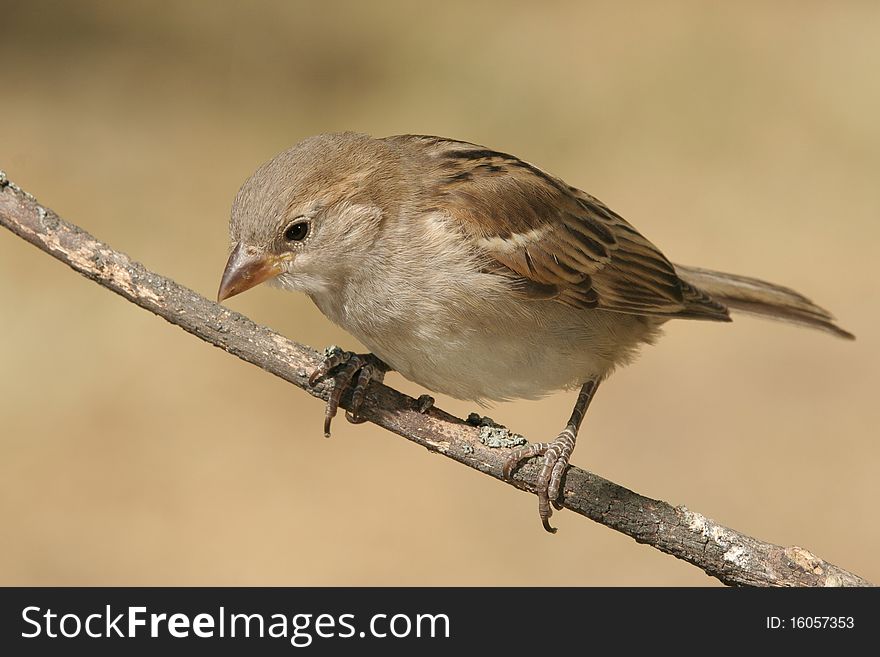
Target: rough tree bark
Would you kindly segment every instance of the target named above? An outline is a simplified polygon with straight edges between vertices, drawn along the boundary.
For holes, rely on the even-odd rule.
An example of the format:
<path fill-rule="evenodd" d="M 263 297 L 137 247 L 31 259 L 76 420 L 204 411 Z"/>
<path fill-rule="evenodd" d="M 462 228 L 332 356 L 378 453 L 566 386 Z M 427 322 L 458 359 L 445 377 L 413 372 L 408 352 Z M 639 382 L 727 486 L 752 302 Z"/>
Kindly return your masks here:
<path fill-rule="evenodd" d="M 58 216 L 12 182 L 0 170 L 0 224 L 92 280 L 204 340 L 291 383 L 325 401 L 331 384 L 308 385 L 308 375 L 320 363 L 322 355 L 207 299 L 188 288 L 152 272 Z M 767 543 L 723 526 L 698 513 L 643 496 L 589 472 L 571 466 L 564 477 L 564 507 L 694 565 L 728 585 L 777 586 L 871 586 L 869 582 L 798 547 L 785 547 Z M 361 411 L 362 417 L 417 444 L 502 481 L 502 467 L 510 446 L 525 440 L 501 427 L 459 419 L 436 408 L 421 414 L 418 402 L 384 385 L 372 383 Z M 532 492 L 539 472 L 535 461 L 521 466 L 509 484 Z"/>

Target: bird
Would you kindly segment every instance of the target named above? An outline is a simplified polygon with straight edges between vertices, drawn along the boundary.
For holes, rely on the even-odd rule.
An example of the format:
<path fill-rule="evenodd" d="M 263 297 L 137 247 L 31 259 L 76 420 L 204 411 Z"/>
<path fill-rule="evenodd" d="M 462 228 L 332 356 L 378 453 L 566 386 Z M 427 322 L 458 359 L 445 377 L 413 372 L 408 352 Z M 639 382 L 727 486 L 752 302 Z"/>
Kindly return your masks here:
<path fill-rule="evenodd" d="M 502 470 L 507 479 L 526 458 L 541 457 L 537 489 L 539 518 L 547 531 L 556 532 L 550 521 L 554 508 L 560 509 L 560 488 L 584 417 L 599 385 L 618 367 L 631 363 L 642 345 L 654 343 L 669 319 L 731 322 L 731 312 L 747 313 L 823 330 L 846 339 L 855 337 L 837 325 L 831 314 L 794 290 L 754 278 L 675 264 L 634 227 L 600 200 L 518 157 L 470 142 L 427 135 L 399 135 L 377 138 L 351 131 L 310 136 L 261 165 L 240 188 L 233 203 L 229 225 L 231 249 L 218 292 L 219 303 L 263 282 L 308 295 L 323 314 L 368 347 L 369 355 L 328 348 L 323 364 L 309 377 L 312 384 L 330 376 L 334 384 L 325 412 L 325 436 L 345 390 L 353 391 L 347 418 L 355 423 L 368 385 L 393 370 L 430 391 L 482 404 L 517 399 L 537 399 L 558 390 L 579 390 L 570 419 L 555 439 L 512 450 Z"/>

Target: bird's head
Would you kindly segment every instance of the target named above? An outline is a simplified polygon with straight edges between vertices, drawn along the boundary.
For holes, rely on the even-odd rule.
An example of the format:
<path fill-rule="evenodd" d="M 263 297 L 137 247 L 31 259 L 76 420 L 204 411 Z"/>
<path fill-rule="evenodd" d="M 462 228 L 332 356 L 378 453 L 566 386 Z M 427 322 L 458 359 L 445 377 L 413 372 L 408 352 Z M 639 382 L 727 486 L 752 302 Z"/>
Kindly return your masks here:
<path fill-rule="evenodd" d="M 319 295 L 347 276 L 369 251 L 378 235 L 383 218 L 394 202 L 393 181 L 397 174 L 397 156 L 382 142 L 354 132 L 310 137 L 278 155 L 258 169 L 242 186 L 233 204 L 230 225 L 232 248 L 217 295 L 219 302 L 267 281 L 288 289 Z"/>

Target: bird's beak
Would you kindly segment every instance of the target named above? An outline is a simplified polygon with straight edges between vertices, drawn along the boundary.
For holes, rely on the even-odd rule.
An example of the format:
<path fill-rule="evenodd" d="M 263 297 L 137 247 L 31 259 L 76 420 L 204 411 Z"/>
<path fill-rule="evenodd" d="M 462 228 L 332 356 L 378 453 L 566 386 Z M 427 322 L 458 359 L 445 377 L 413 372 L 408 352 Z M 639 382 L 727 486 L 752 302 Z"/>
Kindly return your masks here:
<path fill-rule="evenodd" d="M 218 303 L 247 290 L 282 273 L 281 259 L 277 256 L 258 251 L 244 246 L 242 243 L 238 243 L 230 255 L 224 271 L 218 293 Z"/>

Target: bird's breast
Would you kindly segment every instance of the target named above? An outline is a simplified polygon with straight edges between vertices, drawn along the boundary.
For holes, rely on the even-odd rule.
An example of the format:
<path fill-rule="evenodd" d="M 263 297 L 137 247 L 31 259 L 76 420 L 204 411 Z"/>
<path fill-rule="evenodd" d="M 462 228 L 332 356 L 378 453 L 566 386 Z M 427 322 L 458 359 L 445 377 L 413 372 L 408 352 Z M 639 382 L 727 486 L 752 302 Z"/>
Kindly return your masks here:
<path fill-rule="evenodd" d="M 655 330 L 638 317 L 602 311 L 574 309 L 554 301 L 539 301 L 520 298 L 492 274 L 479 274 L 487 280 L 468 277 L 451 280 L 445 286 L 424 289 L 410 280 L 383 278 L 357 286 L 335 299 L 313 299 L 324 314 L 360 340 L 367 348 L 401 374 L 431 391 L 463 399 L 483 402 L 523 398 L 534 399 L 560 389 L 572 387 L 594 377 L 602 377 L 617 364 L 630 358 L 638 344 Z"/>
<path fill-rule="evenodd" d="M 356 337 L 376 355 L 407 378 L 431 390 L 461 399 L 485 401 L 539 397 L 555 390 L 575 386 L 593 377 L 605 375 L 613 366 L 630 357 L 636 347 L 656 330 L 641 317 L 595 310 L 576 309 L 552 300 L 527 299 L 519 295 L 505 277 L 487 272 L 485 257 L 466 243 L 441 215 L 428 214 L 406 220 L 388 221 L 368 254 L 353 263 L 344 281 L 312 298 L 325 315 Z"/>

